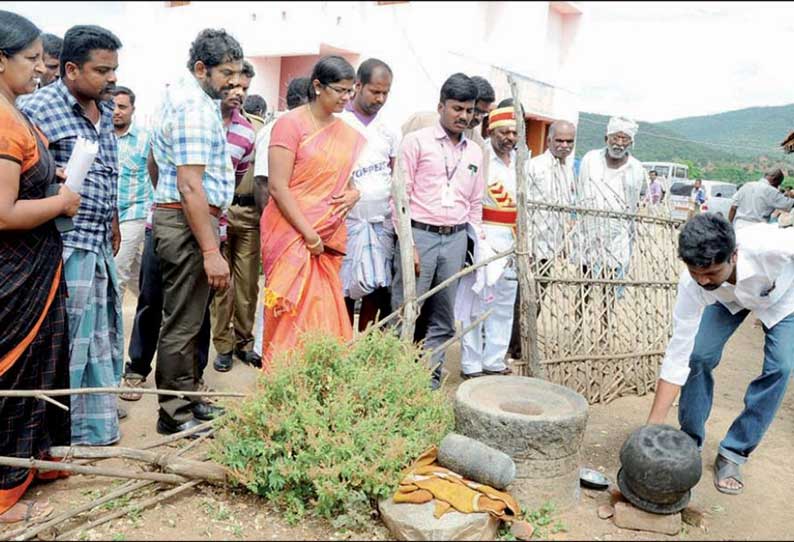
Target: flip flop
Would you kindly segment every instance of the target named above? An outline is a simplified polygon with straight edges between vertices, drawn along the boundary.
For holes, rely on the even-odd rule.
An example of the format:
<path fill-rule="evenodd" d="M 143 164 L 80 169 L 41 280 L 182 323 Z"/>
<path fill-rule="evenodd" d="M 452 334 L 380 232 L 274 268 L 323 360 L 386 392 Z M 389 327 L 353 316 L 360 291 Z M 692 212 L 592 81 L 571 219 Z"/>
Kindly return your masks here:
<path fill-rule="evenodd" d="M 0 524 L 10 524 L 17 523 L 22 521 L 35 523 L 40 521 L 50 515 L 55 510 L 47 501 L 41 502 L 33 500 L 21 500 L 17 503 L 26 506 L 24 517 L 10 521 L 4 519 L 0 515 Z"/>
<path fill-rule="evenodd" d="M 740 494 L 743 490 L 744 485 L 740 469 L 740 465 L 735 463 L 720 455 L 717 455 L 714 465 L 714 484 L 716 489 L 724 494 L 735 495 Z M 735 480 L 741 485 L 738 489 L 722 487 L 719 483 L 731 478 Z"/>

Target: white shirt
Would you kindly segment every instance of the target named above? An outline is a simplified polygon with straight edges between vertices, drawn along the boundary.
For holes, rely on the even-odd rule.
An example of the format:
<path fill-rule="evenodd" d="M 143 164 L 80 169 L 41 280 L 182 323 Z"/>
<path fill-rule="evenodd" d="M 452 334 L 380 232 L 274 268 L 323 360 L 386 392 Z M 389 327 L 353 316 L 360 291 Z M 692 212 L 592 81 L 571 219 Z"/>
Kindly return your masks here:
<path fill-rule="evenodd" d="M 578 182 L 576 186 L 576 206 L 592 209 L 632 213 L 637 213 L 642 185 L 647 183 L 647 174 L 639 161 L 631 155 L 621 167 L 613 170 L 606 165 L 606 149 L 591 150 L 582 158 Z M 574 260 L 579 264 L 603 266 L 610 268 L 624 268 L 628 266 L 630 255 L 633 230 L 629 221 L 622 219 L 584 216 L 577 225 L 577 241 L 574 253 Z"/>
<path fill-rule="evenodd" d="M 511 150 L 509 166 L 505 164 L 492 148 L 488 152 L 489 165 L 488 169 L 489 175 L 486 189 L 483 195 L 483 206 L 493 207 L 516 206 L 516 196 L 517 178 L 515 162 L 516 158 L 516 152 Z M 512 226 L 508 225 L 495 224 L 483 222 L 483 230 L 489 245 L 496 253 L 508 250 L 514 247 L 515 240 Z M 502 190 L 507 193 L 509 199 L 501 204 L 495 200 L 493 190 L 497 193 Z"/>
<path fill-rule="evenodd" d="M 366 143 L 351 174 L 355 187 L 360 191 L 360 200 L 350 212 L 349 217 L 379 222 L 390 216 L 391 180 L 391 172 L 390 161 L 396 156 L 399 144 L 399 137 L 396 131 L 391 129 L 378 114 L 365 126 L 352 111 L 344 110 L 339 116 L 366 138 Z"/>
<path fill-rule="evenodd" d="M 268 157 L 268 149 L 272 131 L 275 121 L 273 120 L 259 130 L 256 137 L 255 146 L 254 176 L 269 176 Z"/>
<path fill-rule="evenodd" d="M 705 307 L 716 302 L 722 303 L 733 315 L 745 309 L 752 310 L 768 329 L 794 312 L 794 230 L 780 228 L 775 225 L 757 224 L 736 231 L 738 250 L 735 285 L 724 283 L 715 291 L 708 291 L 699 286 L 691 277 L 687 271 L 683 272 L 679 283 L 677 300 L 673 313 L 673 335 L 668 345 L 661 367 L 660 378 L 673 384 L 684 385 L 689 374 L 689 361 Z"/>
<path fill-rule="evenodd" d="M 529 189 L 528 196 L 530 200 L 543 201 L 550 204 L 569 205 L 573 203 L 575 190 L 573 169 L 571 158 L 564 164 L 547 149 L 544 153 L 530 160 L 528 171 Z M 553 258 L 562 247 L 564 230 L 563 213 L 556 211 L 535 210 L 532 214 L 532 233 L 533 253 L 537 258 L 544 259 Z"/>
<path fill-rule="evenodd" d="M 767 178 L 762 178 L 757 181 L 748 183 L 741 187 L 733 196 L 733 203 L 736 207 L 735 228 L 741 228 L 758 222 L 768 222 L 771 214 L 775 209 L 790 210 L 794 205 L 794 199 L 787 197 L 769 184 Z"/>

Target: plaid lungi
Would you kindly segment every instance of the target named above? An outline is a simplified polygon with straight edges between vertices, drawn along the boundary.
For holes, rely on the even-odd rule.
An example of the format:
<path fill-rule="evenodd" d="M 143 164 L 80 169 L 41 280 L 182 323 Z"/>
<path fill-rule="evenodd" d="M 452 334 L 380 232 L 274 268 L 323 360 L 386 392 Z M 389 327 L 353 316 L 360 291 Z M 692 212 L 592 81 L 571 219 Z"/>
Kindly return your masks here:
<path fill-rule="evenodd" d="M 70 388 L 109 387 L 118 387 L 123 371 L 123 328 L 117 276 L 114 261 L 109 248 L 106 244 L 99 254 L 81 249 L 65 247 L 63 255 L 65 276 L 68 292 L 66 307 L 69 321 L 70 340 Z M 117 442 L 120 438 L 117 404 L 117 396 L 112 394 L 71 395 L 72 445 L 107 445 Z"/>

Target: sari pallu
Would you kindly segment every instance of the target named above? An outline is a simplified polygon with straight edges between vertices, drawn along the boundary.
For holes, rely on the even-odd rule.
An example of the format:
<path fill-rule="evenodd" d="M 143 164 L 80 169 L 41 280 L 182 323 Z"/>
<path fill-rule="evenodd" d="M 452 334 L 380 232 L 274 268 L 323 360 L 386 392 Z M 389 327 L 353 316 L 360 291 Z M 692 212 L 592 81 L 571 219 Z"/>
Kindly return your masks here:
<path fill-rule="evenodd" d="M 65 305 L 66 291 L 61 263 L 62 243 L 52 221 L 31 230 L 0 233 L 0 390 L 24 390 L 69 388 L 68 332 Z M 70 445 L 70 414 L 42 400 L 31 397 L 2 397 L 0 401 L 0 455 L 21 458 L 48 458 L 50 446 Z M 21 173 L 18 200 L 44 199 L 47 187 L 54 179 L 55 167 L 44 143 L 37 137 L 39 160 Z M 0 514 L 9 509 L 20 499 L 35 476 L 35 469 L 0 467 Z M 59 402 L 69 406 L 69 397 L 59 397 Z M 41 473 L 49 478 L 55 473 Z"/>
<path fill-rule="evenodd" d="M 267 368 L 274 354 L 297 346 L 302 333 L 307 330 L 325 331 L 346 340 L 352 338 L 352 329 L 344 301 L 339 273 L 347 239 L 344 216 L 332 214 L 331 197 L 342 192 L 347 184 L 354 164 L 366 140 L 354 129 L 339 119 L 309 136 L 300 143 L 289 186 L 303 213 L 322 239 L 327 251 L 313 258 L 302 237 L 281 213 L 272 197 L 263 213 L 260 228 L 263 268 L 266 279 L 265 291 L 264 360 L 263 367 Z"/>

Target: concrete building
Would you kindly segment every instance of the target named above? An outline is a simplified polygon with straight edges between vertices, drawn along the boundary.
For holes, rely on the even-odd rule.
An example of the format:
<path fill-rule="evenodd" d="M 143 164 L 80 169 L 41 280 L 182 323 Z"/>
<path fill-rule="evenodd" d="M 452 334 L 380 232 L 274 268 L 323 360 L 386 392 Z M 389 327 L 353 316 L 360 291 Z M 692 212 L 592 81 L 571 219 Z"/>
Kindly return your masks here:
<path fill-rule="evenodd" d="M 263 95 L 270 111 L 284 109 L 286 85 L 292 77 L 309 74 L 312 66 L 323 54 L 341 54 L 356 67 L 359 61 L 374 55 L 389 63 L 395 74 L 391 95 L 383 113 L 398 126 L 415 111 L 436 109 L 439 88 L 447 76 L 457 71 L 486 77 L 496 89 L 497 101 L 511 95 L 505 74 L 512 73 L 518 80 L 522 102 L 528 114 L 529 143 L 534 155 L 541 151 L 547 123 L 555 119 L 578 120 L 577 81 L 573 66 L 583 7 L 579 2 L 374 2 L 217 2 L 159 1 L 155 2 L 69 2 L 49 4 L 56 11 L 36 9 L 41 3 L 9 2 L 6 8 L 30 17 L 46 31 L 61 34 L 72 24 L 101 24 L 117 33 L 125 45 L 120 54 L 119 83 L 132 87 L 138 95 L 138 121 L 145 124 L 157 103 L 164 84 L 184 72 L 190 41 L 205 27 L 225 28 L 237 38 L 258 73 L 249 92 Z"/>

